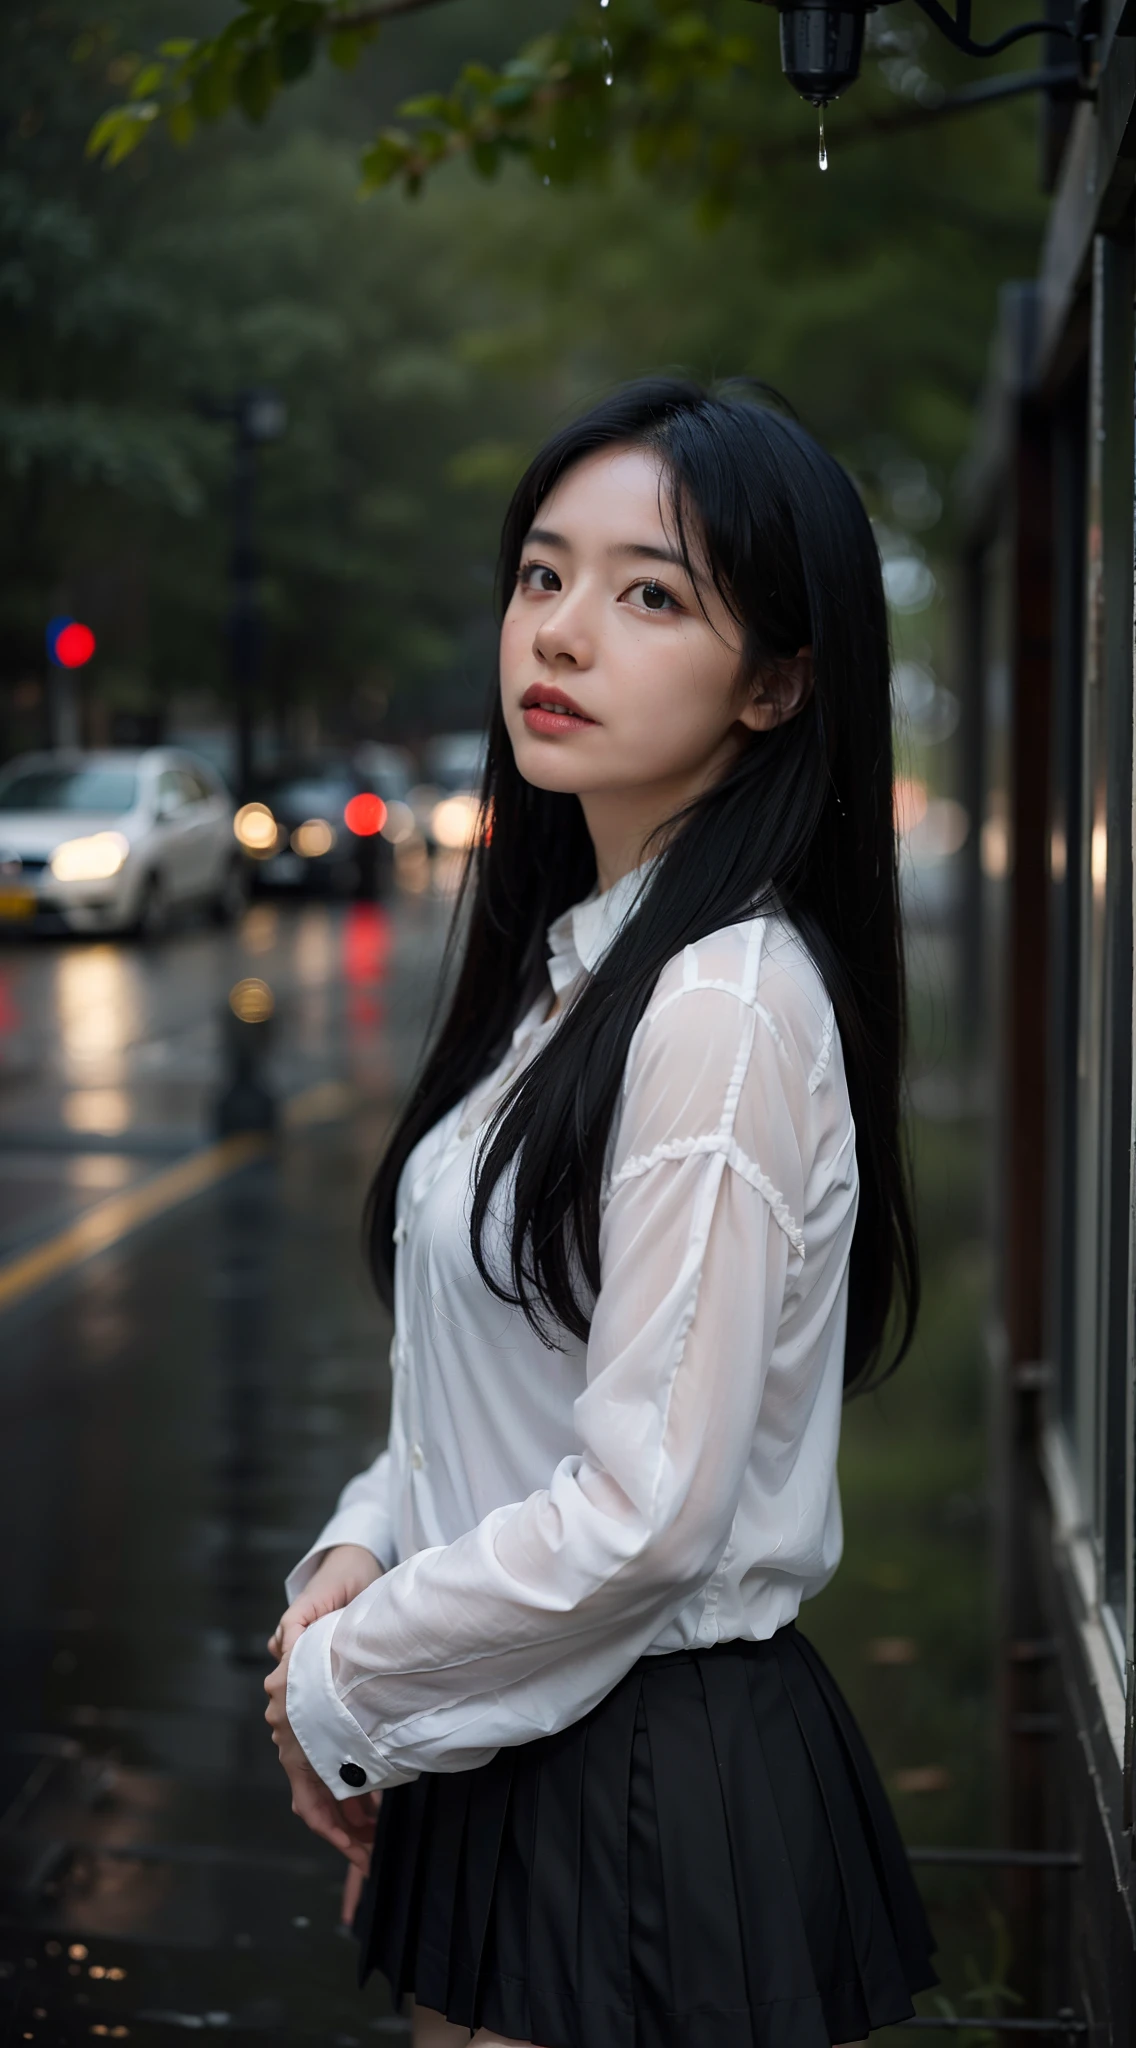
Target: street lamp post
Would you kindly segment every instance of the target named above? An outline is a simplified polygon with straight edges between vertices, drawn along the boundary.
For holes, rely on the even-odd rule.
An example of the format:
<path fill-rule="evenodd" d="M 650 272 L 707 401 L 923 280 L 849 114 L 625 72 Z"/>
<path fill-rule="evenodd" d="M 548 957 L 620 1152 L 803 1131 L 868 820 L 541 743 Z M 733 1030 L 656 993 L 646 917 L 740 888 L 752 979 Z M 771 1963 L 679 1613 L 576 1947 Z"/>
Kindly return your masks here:
<path fill-rule="evenodd" d="M 258 449 L 282 436 L 288 419 L 282 398 L 270 389 L 253 387 L 241 390 L 229 401 L 204 400 L 200 408 L 208 417 L 230 423 L 233 430 L 232 515 L 232 547 L 230 559 L 229 659 L 235 710 L 235 784 L 238 801 L 247 800 L 252 780 L 256 683 L 260 672 L 262 625 L 259 598 L 259 563 L 255 545 L 255 490 Z"/>

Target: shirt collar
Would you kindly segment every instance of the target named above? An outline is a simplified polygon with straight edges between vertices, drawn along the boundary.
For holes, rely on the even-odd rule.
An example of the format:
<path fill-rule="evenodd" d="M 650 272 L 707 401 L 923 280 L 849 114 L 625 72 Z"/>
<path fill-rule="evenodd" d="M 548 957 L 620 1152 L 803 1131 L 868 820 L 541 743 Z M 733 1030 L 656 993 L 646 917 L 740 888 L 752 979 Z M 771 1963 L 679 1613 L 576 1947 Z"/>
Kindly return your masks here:
<path fill-rule="evenodd" d="M 591 974 L 608 950 L 637 903 L 654 864 L 652 858 L 620 879 L 602 894 L 595 891 L 580 903 L 561 914 L 547 929 L 549 978 L 557 997 L 571 988 L 582 974 Z"/>

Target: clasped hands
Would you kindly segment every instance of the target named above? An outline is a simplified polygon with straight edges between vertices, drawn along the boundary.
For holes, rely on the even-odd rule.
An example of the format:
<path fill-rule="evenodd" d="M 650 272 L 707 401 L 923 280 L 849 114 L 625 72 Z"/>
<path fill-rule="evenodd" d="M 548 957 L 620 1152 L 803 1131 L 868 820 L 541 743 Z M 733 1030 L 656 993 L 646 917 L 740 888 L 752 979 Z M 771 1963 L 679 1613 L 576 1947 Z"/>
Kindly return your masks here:
<path fill-rule="evenodd" d="M 371 1553 L 360 1546 L 346 1544 L 331 1548 L 297 1600 L 286 1609 L 267 1645 L 278 1665 L 264 1681 L 268 1700 L 265 1717 L 291 1788 L 293 1813 L 344 1855 L 351 1866 L 344 1895 L 343 1918 L 350 1919 L 369 1865 L 379 1796 L 368 1793 L 337 1801 L 312 1767 L 287 1717 L 287 1674 L 292 1649 L 305 1628 L 324 1615 L 343 1608 L 380 1575 L 382 1568 Z"/>

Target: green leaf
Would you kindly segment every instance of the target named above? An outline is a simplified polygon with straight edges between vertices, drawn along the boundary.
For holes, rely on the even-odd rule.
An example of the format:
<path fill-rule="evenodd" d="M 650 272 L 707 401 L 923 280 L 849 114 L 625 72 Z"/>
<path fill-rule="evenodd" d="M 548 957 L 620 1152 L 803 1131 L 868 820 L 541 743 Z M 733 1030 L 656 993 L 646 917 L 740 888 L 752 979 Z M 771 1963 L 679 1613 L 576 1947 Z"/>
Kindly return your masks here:
<path fill-rule="evenodd" d="M 259 45 L 247 53 L 238 70 L 233 84 L 238 103 L 249 120 L 257 124 L 265 118 L 274 98 L 279 82 L 274 49 L 268 45 Z"/>
<path fill-rule="evenodd" d="M 426 159 L 427 163 L 436 164 L 442 161 L 449 152 L 450 133 L 439 127 L 427 127 L 418 133 L 415 139 L 418 154 Z"/>
<path fill-rule="evenodd" d="M 193 73 L 190 88 L 192 105 L 197 118 L 204 122 L 213 122 L 227 112 L 232 102 L 233 90 L 233 77 L 230 63 L 218 55 Z"/>
<path fill-rule="evenodd" d="M 164 63 L 152 62 L 142 67 L 131 82 L 130 89 L 130 99 L 135 100 L 144 100 L 152 98 L 156 92 L 160 91 L 166 80 L 167 68 Z"/>
<path fill-rule="evenodd" d="M 201 45 L 204 53 L 222 58 L 257 44 L 264 31 L 264 21 L 254 13 L 246 9 L 235 16 L 226 25 L 212 43 Z"/>
<path fill-rule="evenodd" d="M 193 107 L 189 100 L 181 100 L 166 109 L 165 118 L 167 130 L 172 140 L 179 145 L 185 145 L 190 141 L 195 131 L 197 123 Z"/>
<path fill-rule="evenodd" d="M 97 122 L 87 142 L 86 153 L 91 157 L 102 156 L 108 168 L 118 165 L 139 146 L 161 109 L 156 102 L 110 108 Z"/>
<path fill-rule="evenodd" d="M 507 80 L 495 89 L 490 96 L 490 103 L 497 110 L 503 112 L 518 112 L 528 107 L 531 103 L 533 95 L 533 86 L 520 80 Z"/>
<path fill-rule="evenodd" d="M 197 47 L 197 43 L 193 39 L 182 38 L 164 42 L 158 46 L 161 55 L 174 60 L 180 60 L 190 56 Z"/>
<path fill-rule="evenodd" d="M 453 104 L 449 97 L 441 93 L 428 93 L 416 96 L 401 103 L 398 110 L 401 115 L 410 118 L 452 121 L 454 117 L 453 112 Z"/>
<path fill-rule="evenodd" d="M 389 129 L 382 131 L 362 154 L 361 163 L 364 190 L 376 189 L 388 184 L 402 172 L 414 153 L 413 139 L 404 131 Z"/>
<path fill-rule="evenodd" d="M 284 84 L 292 83 L 310 70 L 315 57 L 316 39 L 314 32 L 309 28 L 293 29 L 276 40 L 276 58 L 280 81 Z"/>
<path fill-rule="evenodd" d="M 460 83 L 469 89 L 483 95 L 488 94 L 499 83 L 500 75 L 485 64 L 472 60 L 464 65 L 460 74 Z"/>
<path fill-rule="evenodd" d="M 501 149 L 499 141 L 482 138 L 473 142 L 470 151 L 471 161 L 478 174 L 486 179 L 492 179 L 499 171 L 501 159 Z"/>
<path fill-rule="evenodd" d="M 327 54 L 332 64 L 344 71 L 353 69 L 357 63 L 362 52 L 366 40 L 360 31 L 346 30 L 338 30 L 331 35 L 327 43 Z"/>

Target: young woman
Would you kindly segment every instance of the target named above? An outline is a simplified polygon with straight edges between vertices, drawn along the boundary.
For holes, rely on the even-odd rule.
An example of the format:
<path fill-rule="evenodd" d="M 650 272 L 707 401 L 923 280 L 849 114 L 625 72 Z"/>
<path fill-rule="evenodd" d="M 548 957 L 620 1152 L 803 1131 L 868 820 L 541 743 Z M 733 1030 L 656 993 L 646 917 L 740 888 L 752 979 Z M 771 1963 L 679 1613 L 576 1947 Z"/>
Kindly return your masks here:
<path fill-rule="evenodd" d="M 335 1516 L 290 1579 L 267 1715 L 302 1818 L 370 1876 L 356 1917 L 363 1976 L 376 1967 L 415 2002 L 415 2048 L 509 2041 L 559 2048 L 830 2048 L 911 2014 L 911 1992 L 933 1983 L 929 1933 L 886 1799 L 847 1706 L 795 1622 L 801 1601 L 827 1584 L 842 1551 L 836 1462 L 842 1395 L 901 1356 L 915 1320 L 918 1271 L 900 1133 L 903 984 L 893 825 L 888 643 L 879 559 L 855 486 L 799 425 L 746 391 L 653 380 L 623 390 L 550 441 L 523 477 L 504 524 L 499 702 L 491 720 L 482 843 L 471 858 L 460 967 L 448 1013 L 373 1186 L 369 1222 L 376 1277 L 395 1318 L 390 1448 L 343 1493 Z"/>

